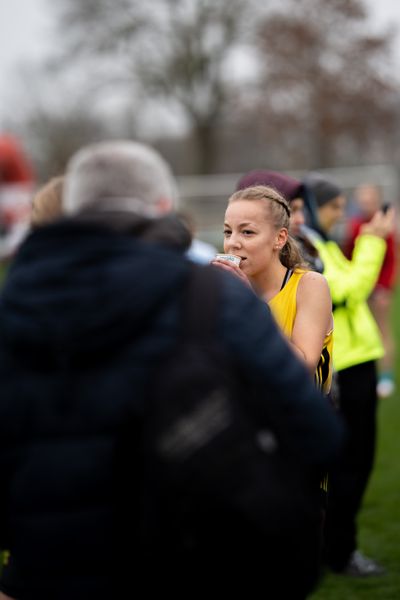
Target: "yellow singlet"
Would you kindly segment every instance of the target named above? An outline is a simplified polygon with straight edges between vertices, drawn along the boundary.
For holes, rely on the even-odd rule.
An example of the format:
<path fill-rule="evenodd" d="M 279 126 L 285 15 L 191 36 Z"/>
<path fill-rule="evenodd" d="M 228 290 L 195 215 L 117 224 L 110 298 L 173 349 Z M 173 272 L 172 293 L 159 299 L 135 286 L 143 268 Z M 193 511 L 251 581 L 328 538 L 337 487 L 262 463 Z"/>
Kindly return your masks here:
<path fill-rule="evenodd" d="M 292 334 L 297 308 L 297 289 L 301 278 L 307 271 L 298 269 L 294 271 L 282 289 L 268 303 L 274 316 L 275 320 L 286 336 L 290 339 Z M 333 338 L 333 329 L 325 337 L 320 359 L 317 366 L 315 374 L 315 381 L 317 386 L 326 394 L 330 391 L 332 376 L 332 360 Z"/>

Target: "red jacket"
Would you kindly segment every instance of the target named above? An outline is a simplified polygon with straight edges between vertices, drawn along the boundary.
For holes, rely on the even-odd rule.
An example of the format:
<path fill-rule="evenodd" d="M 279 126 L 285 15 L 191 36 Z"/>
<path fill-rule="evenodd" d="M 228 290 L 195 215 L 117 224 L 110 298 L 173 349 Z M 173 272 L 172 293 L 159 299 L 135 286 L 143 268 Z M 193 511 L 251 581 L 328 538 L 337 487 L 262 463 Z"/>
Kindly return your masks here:
<path fill-rule="evenodd" d="M 394 233 L 391 233 L 386 240 L 387 246 L 385 257 L 375 288 L 382 287 L 386 289 L 391 289 L 394 287 L 396 280 L 396 241 Z M 355 240 L 359 234 L 361 226 L 369 220 L 361 217 L 354 217 L 348 222 L 347 234 L 344 245 L 343 250 L 347 258 L 351 259 Z"/>

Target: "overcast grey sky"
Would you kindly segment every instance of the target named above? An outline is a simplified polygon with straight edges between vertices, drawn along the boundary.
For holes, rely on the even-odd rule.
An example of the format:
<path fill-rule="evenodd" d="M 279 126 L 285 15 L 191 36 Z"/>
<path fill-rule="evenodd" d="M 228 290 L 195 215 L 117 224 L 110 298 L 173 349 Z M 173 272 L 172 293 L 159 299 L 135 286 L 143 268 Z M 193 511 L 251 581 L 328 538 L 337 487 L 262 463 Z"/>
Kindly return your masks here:
<path fill-rule="evenodd" d="M 51 17 L 48 13 L 48 0 L 0 0 L 0 75 L 2 83 L 8 77 L 15 64 L 21 60 L 40 58 L 45 50 L 49 49 L 48 42 Z"/>
<path fill-rule="evenodd" d="M 6 110 L 9 110 L 9 99 L 10 87 L 12 87 L 14 71 L 18 65 L 27 61 L 38 62 L 50 53 L 52 40 L 51 33 L 52 15 L 49 9 L 51 0 L 0 0 L 0 128 Z M 400 2 L 396 0 L 366 0 L 373 19 L 377 26 L 391 24 L 398 27 L 399 31 L 397 53 L 400 62 Z"/>

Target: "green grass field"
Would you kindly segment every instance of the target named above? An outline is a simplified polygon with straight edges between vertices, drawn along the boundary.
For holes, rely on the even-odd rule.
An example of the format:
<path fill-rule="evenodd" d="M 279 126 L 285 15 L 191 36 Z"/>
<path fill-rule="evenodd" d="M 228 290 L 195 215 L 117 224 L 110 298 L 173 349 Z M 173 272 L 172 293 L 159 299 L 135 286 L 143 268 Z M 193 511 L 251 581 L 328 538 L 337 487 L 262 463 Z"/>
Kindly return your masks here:
<path fill-rule="evenodd" d="M 316 593 L 311 596 L 311 600 L 400 600 L 400 475 L 399 463 L 400 453 L 400 389 L 390 398 L 380 400 L 378 417 L 378 444 L 376 461 L 359 520 L 359 547 L 367 555 L 377 559 L 387 570 L 387 574 L 381 577 L 358 579 L 329 574 L 325 575 Z M 400 287 L 396 293 L 392 317 L 397 340 L 399 345 L 398 355 L 400 358 Z M 397 384 L 400 388 L 400 366 L 397 360 Z"/>

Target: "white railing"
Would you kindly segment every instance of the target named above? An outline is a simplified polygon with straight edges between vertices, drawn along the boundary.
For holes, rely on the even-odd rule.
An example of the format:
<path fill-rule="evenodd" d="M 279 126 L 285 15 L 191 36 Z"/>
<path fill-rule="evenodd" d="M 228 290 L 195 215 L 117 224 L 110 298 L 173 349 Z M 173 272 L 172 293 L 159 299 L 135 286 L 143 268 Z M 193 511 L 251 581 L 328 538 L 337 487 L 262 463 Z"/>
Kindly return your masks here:
<path fill-rule="evenodd" d="M 210 241 L 218 245 L 222 240 L 222 223 L 228 197 L 233 193 L 239 180 L 243 173 L 179 176 L 178 183 L 181 198 L 180 208 L 191 213 L 198 226 L 198 235 L 206 241 Z M 375 183 L 381 187 L 384 200 L 400 206 L 400 182 L 398 169 L 393 165 L 386 164 L 352 167 L 344 167 L 325 169 L 319 169 L 318 172 L 325 175 L 342 187 L 350 202 L 353 190 L 358 185 L 364 183 Z M 290 171 L 288 174 L 302 179 L 305 173 L 301 171 Z"/>

